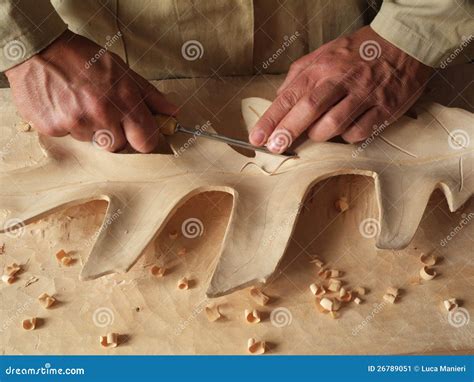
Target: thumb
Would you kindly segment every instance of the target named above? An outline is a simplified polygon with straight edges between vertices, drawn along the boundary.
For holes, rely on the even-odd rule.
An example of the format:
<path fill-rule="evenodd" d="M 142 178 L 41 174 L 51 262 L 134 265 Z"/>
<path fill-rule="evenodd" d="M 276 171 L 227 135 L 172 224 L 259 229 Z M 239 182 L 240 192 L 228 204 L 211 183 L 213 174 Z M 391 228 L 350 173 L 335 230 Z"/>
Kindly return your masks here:
<path fill-rule="evenodd" d="M 179 107 L 167 100 L 165 96 L 148 81 L 139 75 L 134 72 L 134 78 L 138 83 L 140 92 L 147 106 L 152 113 L 153 114 L 163 114 L 175 116 L 178 111 Z"/>

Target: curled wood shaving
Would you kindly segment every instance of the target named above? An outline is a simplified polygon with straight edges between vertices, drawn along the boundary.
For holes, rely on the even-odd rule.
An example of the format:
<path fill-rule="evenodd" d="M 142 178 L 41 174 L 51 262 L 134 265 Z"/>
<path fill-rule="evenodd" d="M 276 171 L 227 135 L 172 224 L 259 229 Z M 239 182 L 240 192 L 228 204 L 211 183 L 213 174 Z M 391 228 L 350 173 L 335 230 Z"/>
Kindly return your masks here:
<path fill-rule="evenodd" d="M 205 311 L 207 318 L 210 322 L 214 322 L 221 318 L 223 316 L 222 315 L 219 310 L 219 305 L 216 305 L 212 304 L 205 307 Z"/>
<path fill-rule="evenodd" d="M 100 343 L 102 347 L 107 348 L 114 348 L 118 346 L 118 337 L 119 337 L 117 333 L 109 333 L 105 336 L 100 336 Z"/>
<path fill-rule="evenodd" d="M 166 268 L 157 266 L 158 265 L 154 265 L 150 268 L 150 272 L 153 276 L 158 278 L 163 277 L 166 271 Z"/>
<path fill-rule="evenodd" d="M 56 258 L 61 264 L 65 266 L 69 266 L 72 265 L 73 261 L 72 257 L 68 255 L 65 251 L 61 249 L 60 251 L 56 253 Z"/>
<path fill-rule="evenodd" d="M 31 276 L 26 282 L 24 285 L 25 288 L 34 283 L 40 280 L 38 279 L 40 278 L 34 277 L 36 276 Z"/>
<path fill-rule="evenodd" d="M 0 255 L 6 254 L 5 253 L 5 243 L 3 243 L 0 247 Z"/>
<path fill-rule="evenodd" d="M 422 279 L 427 280 L 431 280 L 435 278 L 437 274 L 435 270 L 426 266 L 425 266 L 420 269 L 420 275 Z"/>
<path fill-rule="evenodd" d="M 22 326 L 24 330 L 29 330 L 27 331 L 33 330 L 36 328 L 37 320 L 36 316 L 31 318 L 25 319 L 22 322 Z"/>
<path fill-rule="evenodd" d="M 329 276 L 332 278 L 334 278 L 341 277 L 343 274 L 344 273 L 338 270 L 329 270 Z"/>
<path fill-rule="evenodd" d="M 16 276 L 1 275 L 3 276 L 1 278 L 3 282 L 9 285 L 10 285 L 16 281 Z"/>
<path fill-rule="evenodd" d="M 393 295 L 386 293 L 383 297 L 384 300 L 392 304 L 394 304 L 396 300 L 397 297 Z"/>
<path fill-rule="evenodd" d="M 255 355 L 260 354 L 264 354 L 266 349 L 266 345 L 265 341 L 257 341 L 257 340 L 253 338 L 249 338 L 247 344 L 247 348 L 249 353 Z"/>
<path fill-rule="evenodd" d="M 361 287 L 357 287 L 352 290 L 358 295 L 361 296 L 366 295 L 367 292 L 365 288 Z"/>
<path fill-rule="evenodd" d="M 327 270 L 325 268 L 321 268 L 318 272 L 317 275 L 321 277 L 325 278 Z"/>
<path fill-rule="evenodd" d="M 5 274 L 9 276 L 15 276 L 15 274 L 21 270 L 21 266 L 16 263 L 12 263 L 11 265 L 7 265 L 5 268 L 4 273 Z"/>
<path fill-rule="evenodd" d="M 348 197 L 340 197 L 334 204 L 335 208 L 340 212 L 344 212 L 348 210 L 349 208 L 349 204 L 347 198 Z"/>
<path fill-rule="evenodd" d="M 334 292 L 339 292 L 341 288 L 342 284 L 341 280 L 335 279 L 330 279 L 329 281 L 328 290 Z"/>
<path fill-rule="evenodd" d="M 323 297 L 319 302 L 320 306 L 322 307 L 327 311 L 332 311 L 333 309 L 333 301 L 330 299 L 326 297 Z"/>
<path fill-rule="evenodd" d="M 38 298 L 38 300 L 42 306 L 46 309 L 50 308 L 56 301 L 56 299 L 46 293 L 42 293 Z"/>
<path fill-rule="evenodd" d="M 326 291 L 324 287 L 316 284 L 314 283 L 312 283 L 309 288 L 312 294 L 316 296 L 321 296 L 326 293 Z"/>
<path fill-rule="evenodd" d="M 264 306 L 269 302 L 270 298 L 270 297 L 266 295 L 259 289 L 255 287 L 252 287 L 250 290 L 250 295 L 254 301 L 260 305 Z"/>
<path fill-rule="evenodd" d="M 455 298 L 451 298 L 443 301 L 444 307 L 445 307 L 447 311 L 451 311 L 455 309 L 459 306 L 456 299 Z"/>
<path fill-rule="evenodd" d="M 389 287 L 386 292 L 386 293 L 391 295 L 395 297 L 398 297 L 399 293 L 399 289 L 393 287 Z"/>
<path fill-rule="evenodd" d="M 177 239 L 178 235 L 178 232 L 175 230 L 173 230 L 169 232 L 168 235 L 171 240 L 173 240 Z"/>
<path fill-rule="evenodd" d="M 187 253 L 187 249 L 183 247 L 184 248 L 180 248 L 177 253 L 178 256 L 185 256 Z"/>
<path fill-rule="evenodd" d="M 424 264 L 428 266 L 433 266 L 436 264 L 437 260 L 436 256 L 435 256 L 431 254 L 426 254 L 422 253 L 420 256 L 420 261 Z"/>
<path fill-rule="evenodd" d="M 177 285 L 178 289 L 183 290 L 187 290 L 189 287 L 189 280 L 185 277 L 184 277 L 179 280 Z"/>
<path fill-rule="evenodd" d="M 324 262 L 318 258 L 316 258 L 318 257 L 314 258 L 309 262 L 316 265 L 317 267 L 322 268 L 324 266 Z"/>
<path fill-rule="evenodd" d="M 341 297 L 341 292 L 338 298 L 340 301 L 345 302 L 349 302 L 351 301 L 353 296 L 351 291 L 346 291 Z M 343 289 L 342 287 L 341 290 Z"/>
<path fill-rule="evenodd" d="M 355 299 L 354 297 L 354 302 L 359 305 L 364 301 L 362 300 L 358 297 L 356 297 Z"/>
<path fill-rule="evenodd" d="M 261 320 L 260 313 L 255 309 L 251 310 L 247 309 L 244 312 L 244 317 L 246 322 L 249 323 L 253 324 L 254 323 L 259 323 Z"/>

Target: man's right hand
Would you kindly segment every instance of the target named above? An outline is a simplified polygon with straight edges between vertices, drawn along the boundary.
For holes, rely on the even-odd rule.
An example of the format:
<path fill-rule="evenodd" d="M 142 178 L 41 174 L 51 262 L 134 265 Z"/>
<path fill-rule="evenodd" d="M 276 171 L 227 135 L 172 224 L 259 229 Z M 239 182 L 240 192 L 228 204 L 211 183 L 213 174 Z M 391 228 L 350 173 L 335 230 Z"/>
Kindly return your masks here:
<path fill-rule="evenodd" d="M 145 79 L 129 68 L 119 56 L 104 50 L 94 62 L 90 62 L 103 48 L 88 39 L 67 31 L 47 48 L 21 64 L 6 71 L 16 105 L 21 117 L 41 133 L 53 136 L 63 136 L 69 134 L 81 141 L 91 141 L 96 139 L 101 147 L 100 134 L 107 135 L 107 143 L 103 148 L 114 152 L 124 147 L 128 141 L 135 150 L 145 153 L 152 151 L 158 143 L 159 137 L 155 120 L 152 115 L 158 113 L 174 115 L 178 108 L 166 100 L 164 96 Z"/>

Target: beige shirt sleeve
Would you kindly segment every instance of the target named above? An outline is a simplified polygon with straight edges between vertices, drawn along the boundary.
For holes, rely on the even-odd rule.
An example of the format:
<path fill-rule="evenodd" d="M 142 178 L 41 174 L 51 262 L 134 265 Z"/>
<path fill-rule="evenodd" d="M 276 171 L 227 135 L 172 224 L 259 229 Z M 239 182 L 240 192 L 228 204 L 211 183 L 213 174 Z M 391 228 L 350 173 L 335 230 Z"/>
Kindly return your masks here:
<path fill-rule="evenodd" d="M 67 29 L 67 25 L 62 20 L 53 7 L 49 0 L 0 0 L 0 71 L 4 71 L 23 62 L 46 47 Z"/>
<path fill-rule="evenodd" d="M 443 67 L 452 62 L 466 62 L 472 60 L 472 49 L 465 49 L 474 39 L 474 0 L 384 0 L 380 11 L 371 24 L 372 28 L 381 36 L 408 54 L 425 64 L 432 67 Z"/>

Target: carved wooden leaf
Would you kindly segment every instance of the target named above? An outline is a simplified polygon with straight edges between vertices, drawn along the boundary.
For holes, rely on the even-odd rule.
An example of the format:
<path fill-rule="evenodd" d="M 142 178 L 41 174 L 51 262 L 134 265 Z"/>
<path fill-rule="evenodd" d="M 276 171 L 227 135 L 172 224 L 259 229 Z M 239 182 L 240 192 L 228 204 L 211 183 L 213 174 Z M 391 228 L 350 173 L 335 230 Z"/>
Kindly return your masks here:
<path fill-rule="evenodd" d="M 169 138 L 169 143 L 177 155 L 112 154 L 87 144 L 77 142 L 68 137 L 58 138 L 40 137 L 45 154 L 44 160 L 36 166 L 12 171 L 1 172 L 0 206 L 3 210 L 2 222 L 3 232 L 19 221 L 26 224 L 54 210 L 96 199 L 104 199 L 109 203 L 103 225 L 81 275 L 84 280 L 93 279 L 109 273 L 127 271 L 137 260 L 145 247 L 159 232 L 176 209 L 192 196 L 205 191 L 216 190 L 231 193 L 234 198 L 234 205 L 222 246 L 221 253 L 207 292 L 212 298 L 258 282 L 264 282 L 275 270 L 286 249 L 305 196 L 311 186 L 323 179 L 340 174 L 357 174 L 373 176 L 381 215 L 375 225 L 378 231 L 375 244 L 380 248 L 402 248 L 410 242 L 417 228 L 432 191 L 439 186 L 445 194 L 451 211 L 458 209 L 472 194 L 474 186 L 472 175 L 473 151 L 470 144 L 474 123 L 474 114 L 458 109 L 446 108 L 437 104 L 420 106 L 417 120 L 404 117 L 358 150 L 356 145 L 306 142 L 296 149 L 299 158 L 288 159 L 259 153 L 253 158 L 249 158 L 224 145 L 200 139 L 194 142 L 179 134 Z M 269 104 L 257 98 L 243 101 L 244 115 L 249 129 Z M 249 107 L 254 116 L 249 116 Z"/>

